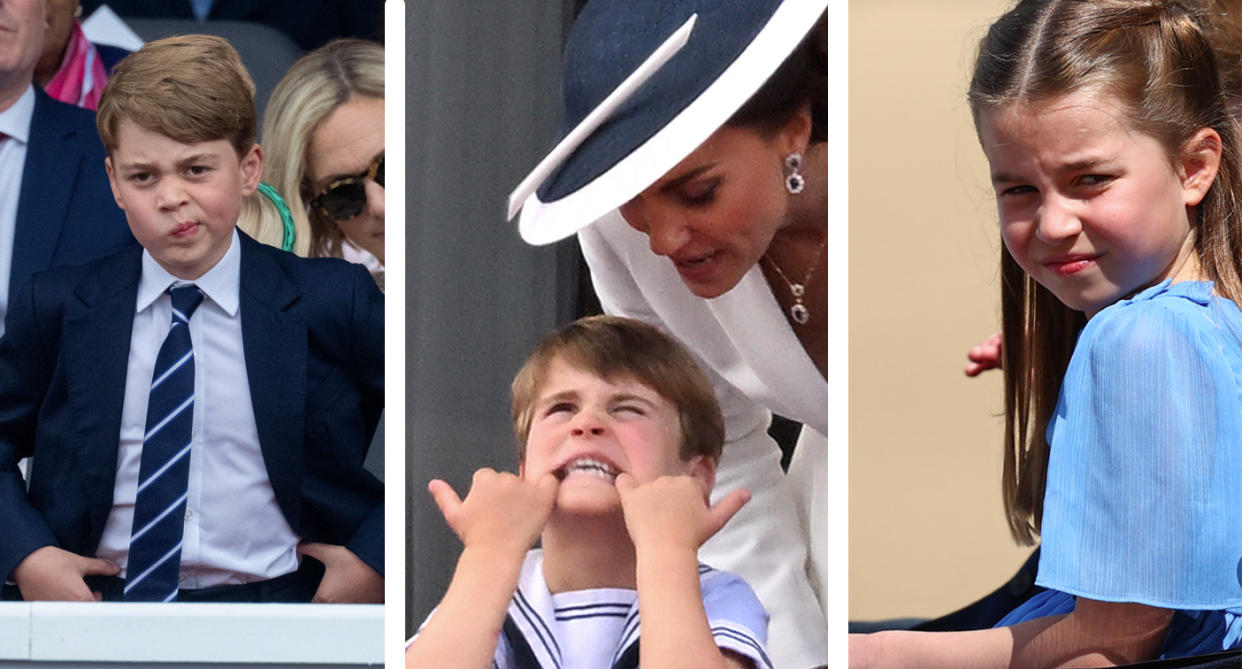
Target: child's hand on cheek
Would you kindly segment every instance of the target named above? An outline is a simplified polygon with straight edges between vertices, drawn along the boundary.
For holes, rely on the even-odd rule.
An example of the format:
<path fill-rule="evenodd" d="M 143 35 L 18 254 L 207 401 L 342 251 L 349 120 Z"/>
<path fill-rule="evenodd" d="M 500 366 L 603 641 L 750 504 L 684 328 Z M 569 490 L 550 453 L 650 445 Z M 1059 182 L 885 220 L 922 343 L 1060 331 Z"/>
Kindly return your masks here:
<path fill-rule="evenodd" d="M 645 548 L 678 548 L 697 553 L 699 547 L 722 528 L 728 521 L 751 498 L 748 490 L 734 490 L 709 508 L 706 500 L 707 494 L 700 480 L 687 475 L 665 476 L 646 483 L 639 483 L 630 473 L 620 473 L 615 482 L 621 501 L 626 525 L 637 550 Z"/>
<path fill-rule="evenodd" d="M 532 546 L 544 528 L 555 502 L 559 481 L 549 472 L 536 481 L 528 481 L 510 473 L 484 468 L 475 472 L 467 498 L 463 502 L 447 483 L 438 479 L 430 482 L 428 488 L 449 525 L 467 548 L 491 548 L 521 557 Z"/>

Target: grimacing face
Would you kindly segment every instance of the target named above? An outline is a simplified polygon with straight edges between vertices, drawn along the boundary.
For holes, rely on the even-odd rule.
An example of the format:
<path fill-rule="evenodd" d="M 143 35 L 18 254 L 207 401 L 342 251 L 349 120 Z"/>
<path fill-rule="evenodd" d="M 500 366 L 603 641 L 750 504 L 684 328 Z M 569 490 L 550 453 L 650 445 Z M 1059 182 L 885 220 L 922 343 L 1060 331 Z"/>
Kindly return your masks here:
<path fill-rule="evenodd" d="M 984 114 L 980 135 L 991 169 L 1004 243 L 1018 265 L 1065 304 L 1090 316 L 1114 302 L 1165 279 L 1192 279 L 1196 268 L 1190 219 L 1215 177 L 1215 163 L 1206 166 L 1188 154 L 1172 157 L 1158 139 L 1134 130 L 1121 112 L 1122 106 L 1110 96 L 1085 89 L 1038 104 L 1019 104 Z"/>
<path fill-rule="evenodd" d="M 620 500 L 614 484 L 617 474 L 628 471 L 640 484 L 667 475 L 689 474 L 703 480 L 705 496 L 714 482 L 714 467 L 705 456 L 695 456 L 686 461 L 680 460 L 681 427 L 678 409 L 653 389 L 627 375 L 608 380 L 557 358 L 552 361 L 533 403 L 522 468 L 523 476 L 532 481 L 551 471 L 560 481 L 557 502 L 558 512 L 594 514 L 619 512 Z"/>
<path fill-rule="evenodd" d="M 124 211 L 134 237 L 162 267 L 178 278 L 189 280 L 197 279 L 214 266 L 228 249 L 241 211 L 243 198 L 256 192 L 262 167 L 262 152 L 255 144 L 240 159 L 229 141 L 222 139 L 185 145 L 126 119 L 118 125 L 116 146 L 105 163 L 116 203 Z"/>

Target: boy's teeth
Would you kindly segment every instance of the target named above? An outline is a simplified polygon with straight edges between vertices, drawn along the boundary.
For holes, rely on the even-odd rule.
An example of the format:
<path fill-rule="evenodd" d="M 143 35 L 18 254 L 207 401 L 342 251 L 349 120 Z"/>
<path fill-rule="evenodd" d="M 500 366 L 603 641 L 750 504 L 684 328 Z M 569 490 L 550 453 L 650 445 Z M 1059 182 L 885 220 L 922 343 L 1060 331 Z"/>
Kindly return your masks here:
<path fill-rule="evenodd" d="M 615 480 L 617 474 L 616 470 L 606 463 L 589 458 L 583 458 L 569 463 L 564 469 L 566 475 L 577 472 L 590 474 L 611 482 Z"/>

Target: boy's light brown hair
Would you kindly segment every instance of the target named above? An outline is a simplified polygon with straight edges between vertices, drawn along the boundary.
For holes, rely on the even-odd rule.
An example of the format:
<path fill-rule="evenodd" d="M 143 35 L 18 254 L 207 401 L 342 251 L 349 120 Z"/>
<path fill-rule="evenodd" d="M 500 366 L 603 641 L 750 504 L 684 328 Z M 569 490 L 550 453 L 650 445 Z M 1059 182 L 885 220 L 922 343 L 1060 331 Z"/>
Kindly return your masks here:
<path fill-rule="evenodd" d="M 97 129 L 109 156 L 117 146 L 117 132 L 124 119 L 183 144 L 192 144 L 223 139 L 229 142 L 240 158 L 255 143 L 257 122 L 254 100 L 255 87 L 237 52 L 225 39 L 207 35 L 186 35 L 166 38 L 148 43 L 116 65 L 102 93 L 97 115 Z"/>
<path fill-rule="evenodd" d="M 689 352 L 673 339 L 653 326 L 631 319 L 608 316 L 594 316 L 577 320 L 545 338 L 529 357 L 512 384 L 512 413 L 520 460 L 524 459 L 526 442 L 531 424 L 535 402 L 546 380 L 548 370 L 554 360 L 561 360 L 575 368 L 593 373 L 606 380 L 629 377 L 646 385 L 672 404 L 678 412 L 682 440 L 678 455 L 683 462 L 699 454 L 718 461 L 724 439 L 723 418 L 712 387 Z"/>

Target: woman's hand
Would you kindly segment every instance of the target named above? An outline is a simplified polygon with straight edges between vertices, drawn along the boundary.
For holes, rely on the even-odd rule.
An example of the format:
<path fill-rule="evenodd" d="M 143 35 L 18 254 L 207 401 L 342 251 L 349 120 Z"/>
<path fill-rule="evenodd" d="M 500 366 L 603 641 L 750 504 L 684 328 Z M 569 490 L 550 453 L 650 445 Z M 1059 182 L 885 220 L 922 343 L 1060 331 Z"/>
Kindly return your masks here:
<path fill-rule="evenodd" d="M 968 351 L 967 357 L 971 362 L 965 367 L 965 374 L 969 377 L 974 377 L 987 370 L 1002 367 L 1002 336 L 1001 332 L 995 332 L 977 344 Z"/>

